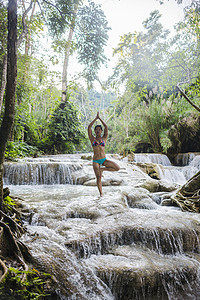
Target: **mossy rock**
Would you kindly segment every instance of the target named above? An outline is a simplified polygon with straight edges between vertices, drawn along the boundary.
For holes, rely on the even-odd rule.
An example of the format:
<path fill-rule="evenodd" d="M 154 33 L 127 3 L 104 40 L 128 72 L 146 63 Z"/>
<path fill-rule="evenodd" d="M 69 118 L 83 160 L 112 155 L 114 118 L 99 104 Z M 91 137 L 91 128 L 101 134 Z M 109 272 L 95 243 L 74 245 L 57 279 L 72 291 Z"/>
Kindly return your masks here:
<path fill-rule="evenodd" d="M 86 155 L 82 155 L 81 158 L 81 159 L 86 160 L 90 160 L 91 161 L 92 160 L 92 156 L 91 155 L 87 156 Z"/>
<path fill-rule="evenodd" d="M 158 180 L 160 179 L 159 170 L 157 164 L 153 163 L 136 163 L 136 164 L 141 170 L 147 174 L 152 178 L 154 179 L 158 179 Z"/>

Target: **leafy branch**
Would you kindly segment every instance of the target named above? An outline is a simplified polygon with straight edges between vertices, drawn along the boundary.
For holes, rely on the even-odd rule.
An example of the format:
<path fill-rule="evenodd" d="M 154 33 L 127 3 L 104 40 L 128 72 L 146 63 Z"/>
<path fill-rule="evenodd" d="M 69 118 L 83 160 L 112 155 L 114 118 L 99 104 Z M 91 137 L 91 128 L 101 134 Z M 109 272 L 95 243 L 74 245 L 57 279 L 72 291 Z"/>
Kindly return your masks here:
<path fill-rule="evenodd" d="M 199 107 L 196 105 L 194 104 L 196 103 L 192 102 L 182 89 L 181 90 L 180 85 L 185 83 L 187 82 L 179 82 L 177 85 L 177 87 L 183 97 L 193 106 L 196 110 L 200 112 L 200 107 Z"/>

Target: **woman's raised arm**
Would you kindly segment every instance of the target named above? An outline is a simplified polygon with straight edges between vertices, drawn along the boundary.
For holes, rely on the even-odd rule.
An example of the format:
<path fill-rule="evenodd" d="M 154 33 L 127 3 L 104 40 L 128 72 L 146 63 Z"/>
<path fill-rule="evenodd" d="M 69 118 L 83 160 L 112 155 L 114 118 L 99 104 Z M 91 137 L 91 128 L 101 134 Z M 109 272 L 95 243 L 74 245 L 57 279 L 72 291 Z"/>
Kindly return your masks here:
<path fill-rule="evenodd" d="M 97 115 L 94 120 L 88 125 L 88 135 L 90 140 L 92 141 L 94 137 L 93 137 L 92 133 L 92 129 L 91 129 L 93 125 L 98 118 Z"/>
<path fill-rule="evenodd" d="M 99 120 L 100 120 L 104 127 L 104 132 L 103 139 L 106 140 L 108 136 L 108 127 L 106 123 L 100 118 L 99 113 L 98 111 L 97 116 Z"/>

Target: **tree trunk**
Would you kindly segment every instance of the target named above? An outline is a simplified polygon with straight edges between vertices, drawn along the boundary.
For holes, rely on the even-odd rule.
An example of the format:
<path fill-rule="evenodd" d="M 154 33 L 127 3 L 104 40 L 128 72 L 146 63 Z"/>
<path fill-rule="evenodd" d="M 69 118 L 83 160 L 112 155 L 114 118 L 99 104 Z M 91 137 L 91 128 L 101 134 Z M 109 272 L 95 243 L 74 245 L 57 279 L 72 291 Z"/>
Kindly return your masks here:
<path fill-rule="evenodd" d="M 196 174 L 183 185 L 180 190 L 178 190 L 176 194 L 172 197 L 172 201 L 176 203 L 179 207 L 180 206 L 183 211 L 198 212 L 200 212 L 200 171 Z"/>
<path fill-rule="evenodd" d="M 0 112 L 1 112 L 3 101 L 4 94 L 6 85 L 7 67 L 7 54 L 5 54 L 3 60 L 3 65 L 2 76 L 1 80 L 0 95 Z"/>
<path fill-rule="evenodd" d="M 32 23 L 35 10 L 36 4 L 36 2 L 34 2 L 33 7 L 33 9 L 31 5 L 32 10 L 29 22 L 29 23 L 28 27 L 26 24 L 26 32 L 27 32 L 25 36 L 26 40 L 25 38 L 25 58 L 24 75 L 23 80 L 26 81 L 28 77 L 29 65 L 28 57 L 31 45 L 31 28 L 30 28 Z M 32 6 L 32 3 L 31 4 Z M 25 5 L 24 6 L 25 8 Z"/>
<path fill-rule="evenodd" d="M 0 209 L 2 209 L 3 193 L 3 165 L 6 146 L 11 132 L 14 121 L 15 105 L 16 77 L 17 79 L 17 57 L 16 52 L 17 30 L 17 0 L 8 0 L 8 27 L 7 50 L 7 80 L 5 100 L 5 110 L 0 130 Z"/>
<path fill-rule="evenodd" d="M 71 22 L 70 29 L 67 42 L 66 43 L 65 54 L 63 66 L 62 79 L 62 99 L 65 103 L 66 98 L 67 88 L 67 74 L 69 62 L 70 51 L 73 37 L 75 24 L 76 20 L 76 16 L 78 8 L 79 2 L 75 7 L 73 14 L 73 17 Z"/>
<path fill-rule="evenodd" d="M 194 108 L 199 112 L 200 112 L 200 107 L 199 107 L 189 99 L 189 98 L 185 93 L 180 87 L 179 85 L 183 83 L 180 83 L 182 82 L 178 83 L 176 87 L 177 87 L 181 94 Z"/>
<path fill-rule="evenodd" d="M 0 113 L 1 111 L 3 102 L 3 98 L 5 90 L 6 85 L 7 73 L 7 54 L 5 54 L 3 61 L 2 76 L 1 80 L 0 95 Z M 24 37 L 26 36 L 27 32 L 27 27 L 25 21 L 25 19 L 28 13 L 32 7 L 32 0 L 31 0 L 30 4 L 27 10 L 25 10 L 25 11 L 22 18 L 22 23 L 23 29 L 21 34 L 17 41 L 16 49 L 17 47 L 18 49 Z"/>

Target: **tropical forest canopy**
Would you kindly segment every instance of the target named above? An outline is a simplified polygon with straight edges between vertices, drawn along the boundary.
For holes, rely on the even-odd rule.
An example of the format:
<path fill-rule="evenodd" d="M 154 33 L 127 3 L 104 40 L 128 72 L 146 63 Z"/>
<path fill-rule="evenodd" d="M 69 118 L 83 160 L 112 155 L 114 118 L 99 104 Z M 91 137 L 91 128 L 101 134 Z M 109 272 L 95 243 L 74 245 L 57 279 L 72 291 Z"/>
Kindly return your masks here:
<path fill-rule="evenodd" d="M 101 6 L 92 1 L 71 0 L 67 1 L 60 0 L 50 1 L 43 0 L 37 1 L 22 1 L 18 2 L 17 78 L 15 115 L 15 120 L 6 153 L 7 158 L 17 155 L 35 155 L 39 153 L 55 154 L 60 153 L 71 153 L 75 151 L 92 151 L 87 138 L 87 126 L 99 110 L 109 127 L 109 141 L 107 145 L 107 152 L 114 152 L 121 153 L 129 151 L 138 152 L 161 152 L 172 156 L 179 152 L 200 151 L 200 72 L 200 6 L 199 1 L 192 1 L 184 10 L 184 19 L 176 25 L 176 32 L 172 35 L 160 22 L 161 15 L 158 10 L 149 12 L 149 17 L 143 23 L 143 30 L 139 32 L 134 31 L 121 36 L 118 46 L 113 50 L 113 54 L 117 59 L 113 74 L 103 82 L 98 79 L 98 72 L 101 66 L 106 63 L 104 48 L 107 42 L 110 28 Z M 7 40 L 7 2 L 0 0 L 0 76 L 1 80 L 0 101 L 0 124 L 3 118 L 5 99 Z M 83 67 L 81 74 L 72 80 L 68 80 L 68 72 L 69 62 L 72 55 L 76 55 L 79 62 Z M 44 38 L 51 46 L 51 52 L 46 56 L 43 48 Z M 101 92 L 95 90 L 95 82 L 101 82 Z M 184 96 L 176 86 L 184 90 Z M 56 68 L 57 64 L 63 68 Z M 85 79 L 86 86 L 82 84 Z"/>

